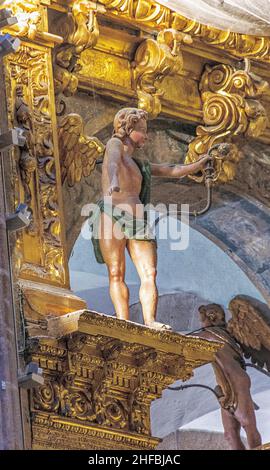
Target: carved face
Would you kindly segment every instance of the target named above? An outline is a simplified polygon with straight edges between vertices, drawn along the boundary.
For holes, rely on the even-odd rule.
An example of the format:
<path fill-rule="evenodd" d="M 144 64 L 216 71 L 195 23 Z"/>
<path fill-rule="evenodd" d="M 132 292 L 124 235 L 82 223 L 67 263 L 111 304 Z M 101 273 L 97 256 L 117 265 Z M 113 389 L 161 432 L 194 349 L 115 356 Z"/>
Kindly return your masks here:
<path fill-rule="evenodd" d="M 142 147 L 145 142 L 147 138 L 147 112 L 141 109 L 135 108 L 121 108 L 115 116 L 113 124 L 114 128 L 113 136 L 116 136 L 123 139 L 127 136 L 129 136 L 137 147 Z"/>
<path fill-rule="evenodd" d="M 207 304 L 209 305 L 201 306 L 199 308 L 200 320 L 203 327 L 214 326 L 225 326 L 225 314 L 223 309 L 220 305 L 216 304 Z"/>
<path fill-rule="evenodd" d="M 148 138 L 147 133 L 147 124 L 146 119 L 142 118 L 136 123 L 133 129 L 130 134 L 131 139 L 136 145 L 139 148 L 143 147 L 143 146 Z"/>

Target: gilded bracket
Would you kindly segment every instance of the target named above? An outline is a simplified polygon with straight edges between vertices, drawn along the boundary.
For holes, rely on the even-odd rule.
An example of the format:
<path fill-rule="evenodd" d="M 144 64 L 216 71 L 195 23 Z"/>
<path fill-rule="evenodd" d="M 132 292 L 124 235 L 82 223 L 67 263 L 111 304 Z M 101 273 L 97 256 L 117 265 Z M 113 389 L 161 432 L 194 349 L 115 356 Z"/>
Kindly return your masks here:
<path fill-rule="evenodd" d="M 56 94 L 62 93 L 66 96 L 71 96 L 76 92 L 78 85 L 78 79 L 76 75 L 80 68 L 78 62 L 81 52 L 86 49 L 92 48 L 96 45 L 99 35 L 99 29 L 96 15 L 98 11 L 102 12 L 106 10 L 104 8 L 86 0 L 73 0 L 71 3 L 71 11 L 59 20 L 53 26 L 55 31 L 61 31 L 64 43 L 55 49 L 54 58 L 54 74 L 55 90 Z"/>
<path fill-rule="evenodd" d="M 161 87 L 162 82 L 166 76 L 177 74 L 183 69 L 183 59 L 180 47 L 182 43 L 189 44 L 193 41 L 189 35 L 180 33 L 173 29 L 166 29 L 159 32 L 156 40 L 149 38 L 144 40 L 139 46 L 136 51 L 134 60 L 132 64 L 133 70 L 133 75 L 134 87 L 136 88 L 138 97 L 138 107 L 145 110 L 149 113 L 150 118 L 154 118 L 158 116 L 161 111 L 161 98 L 165 91 Z"/>
<path fill-rule="evenodd" d="M 212 67 L 207 65 L 201 79 L 199 87 L 203 104 L 203 119 L 205 125 L 196 127 L 197 137 L 190 143 L 188 152 L 186 158 L 186 163 L 190 163 L 196 161 L 199 157 L 208 152 L 213 145 L 224 141 L 232 143 L 232 149 L 226 160 L 221 159 L 215 155 L 216 173 L 215 181 L 223 183 L 233 179 L 236 172 L 236 166 L 242 156 L 237 144 L 240 137 L 257 137 L 265 130 L 267 122 L 267 113 L 260 101 L 261 96 L 266 92 L 269 86 L 268 83 L 249 71 L 249 65 L 247 60 L 245 70 L 240 70 L 230 65 L 219 64 Z M 201 182 L 203 177 L 191 176 L 196 181 Z"/>

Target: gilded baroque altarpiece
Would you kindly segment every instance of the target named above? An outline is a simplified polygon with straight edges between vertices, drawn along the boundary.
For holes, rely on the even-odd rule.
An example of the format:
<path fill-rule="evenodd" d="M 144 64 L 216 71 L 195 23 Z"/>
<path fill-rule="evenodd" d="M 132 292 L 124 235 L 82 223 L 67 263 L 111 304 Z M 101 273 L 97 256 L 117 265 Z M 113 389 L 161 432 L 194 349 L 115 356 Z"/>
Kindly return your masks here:
<path fill-rule="evenodd" d="M 13 261 L 21 309 L 28 331 L 27 357 L 39 363 L 45 373 L 45 385 L 32 391 L 24 411 L 31 422 L 28 447 L 37 448 L 154 448 L 158 442 L 150 433 L 150 403 L 161 395 L 161 391 L 178 379 L 190 378 L 193 369 L 211 360 L 219 345 L 196 338 L 186 338 L 174 333 L 150 331 L 146 328 L 89 312 L 84 301 L 70 291 L 62 194 L 62 186 L 66 178 L 71 186 L 93 170 L 97 158 L 103 154 L 104 144 L 94 137 L 85 136 L 80 116 L 58 113 L 62 102 L 61 97 L 76 95 L 76 91 L 94 91 L 121 104 L 128 102 L 148 111 L 152 119 L 160 115 L 196 125 L 196 137 L 190 144 L 186 162 L 195 161 L 215 143 L 226 141 L 233 143 L 232 159 L 220 167 L 219 182 L 233 180 L 241 154 L 237 140 L 246 136 L 270 143 L 270 102 L 269 85 L 270 39 L 220 31 L 187 19 L 150 0 L 102 0 L 95 2 L 84 0 L 42 0 L 6 1 L 2 6 L 12 9 L 19 22 L 7 31 L 21 38 L 20 51 L 5 58 L 6 103 L 10 127 L 22 127 L 27 138 L 24 147 L 12 150 L 12 182 L 14 190 L 14 209 L 21 200 L 26 202 L 33 215 L 31 224 L 18 234 L 13 253 Z M 61 165 L 61 144 L 65 136 L 65 128 L 74 122 L 80 134 L 80 147 L 77 164 Z"/>

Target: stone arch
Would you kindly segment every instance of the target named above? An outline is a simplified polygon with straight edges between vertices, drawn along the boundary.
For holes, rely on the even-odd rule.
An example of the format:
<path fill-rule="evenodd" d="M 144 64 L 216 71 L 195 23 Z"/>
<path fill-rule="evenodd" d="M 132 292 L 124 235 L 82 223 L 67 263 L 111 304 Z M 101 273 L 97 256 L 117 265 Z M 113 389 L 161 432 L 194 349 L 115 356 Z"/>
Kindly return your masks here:
<path fill-rule="evenodd" d="M 242 270 L 261 293 L 267 303 L 270 302 L 270 209 L 247 194 L 241 192 L 231 185 L 218 187 L 214 192 L 212 208 L 205 214 L 196 218 L 190 218 L 190 224 L 192 228 L 198 231 L 209 239 L 226 253 Z M 189 183 L 183 184 L 177 184 L 171 181 L 166 182 L 164 190 L 161 181 L 155 182 L 156 188 L 152 192 L 154 204 L 163 201 L 167 204 L 180 202 L 195 202 L 196 207 L 200 206 L 198 202 L 202 197 L 202 188 Z"/>

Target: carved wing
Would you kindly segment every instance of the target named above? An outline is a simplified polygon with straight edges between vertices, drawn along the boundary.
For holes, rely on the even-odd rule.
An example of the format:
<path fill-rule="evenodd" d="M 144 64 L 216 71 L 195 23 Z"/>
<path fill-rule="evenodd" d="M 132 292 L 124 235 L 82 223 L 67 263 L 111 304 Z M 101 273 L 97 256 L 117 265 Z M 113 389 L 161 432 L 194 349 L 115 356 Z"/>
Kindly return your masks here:
<path fill-rule="evenodd" d="M 60 155 L 61 173 L 62 185 L 66 178 L 69 186 L 74 186 L 74 184 L 80 182 L 83 176 L 85 177 L 89 176 L 94 169 L 97 158 L 103 155 L 105 147 L 97 138 L 84 135 L 83 128 L 83 121 L 80 115 L 76 114 L 69 114 L 59 119 L 58 126 L 58 131 Z"/>
<path fill-rule="evenodd" d="M 240 295 L 233 298 L 229 305 L 229 309 L 232 315 L 232 319 L 229 320 L 227 328 L 230 334 L 240 343 L 247 358 L 251 358 L 252 362 L 261 367 L 266 367 L 270 372 L 270 310 L 268 306 L 258 300 L 248 296 Z"/>

